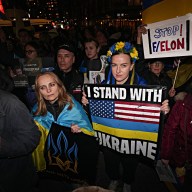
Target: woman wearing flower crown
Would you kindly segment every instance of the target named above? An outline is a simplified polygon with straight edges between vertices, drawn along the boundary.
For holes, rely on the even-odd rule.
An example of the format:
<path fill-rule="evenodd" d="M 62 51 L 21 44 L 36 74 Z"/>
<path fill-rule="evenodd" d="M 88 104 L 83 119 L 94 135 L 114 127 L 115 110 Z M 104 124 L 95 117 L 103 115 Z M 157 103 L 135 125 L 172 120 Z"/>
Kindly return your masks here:
<path fill-rule="evenodd" d="M 139 59 L 138 57 L 138 53 L 135 47 L 134 47 L 128 42 L 118 42 L 113 45 L 112 45 L 107 53 L 108 62 L 111 63 L 111 67 L 109 71 L 108 77 L 105 83 L 110 84 L 127 84 L 134 85 L 132 84 L 146 85 L 146 84 L 145 80 L 140 77 L 135 73 L 134 68 L 134 64 L 137 59 Z"/>
<path fill-rule="evenodd" d="M 146 85 L 145 80 L 140 77 L 135 73 L 134 68 L 135 61 L 138 59 L 138 53 L 135 47 L 134 47 L 128 42 L 118 42 L 112 45 L 107 53 L 108 62 L 111 64 L 107 79 L 102 83 L 109 84 L 118 84 L 123 85 L 121 84 L 138 85 Z M 120 178 L 120 164 L 122 165 L 122 169 L 123 173 L 122 174 L 123 188 L 123 192 L 127 192 L 131 191 L 131 185 L 134 180 L 135 173 L 138 163 L 138 159 L 134 157 L 130 156 L 123 156 L 106 148 L 103 148 L 104 159 L 105 163 L 106 172 L 109 177 L 111 181 L 109 185 L 109 189 L 116 191 L 118 191 L 121 182 L 119 182 Z M 165 114 L 169 112 L 168 100 L 165 100 L 162 105 L 161 109 Z M 85 105 L 89 103 L 87 99 L 85 93 L 83 93 L 82 102 Z"/>

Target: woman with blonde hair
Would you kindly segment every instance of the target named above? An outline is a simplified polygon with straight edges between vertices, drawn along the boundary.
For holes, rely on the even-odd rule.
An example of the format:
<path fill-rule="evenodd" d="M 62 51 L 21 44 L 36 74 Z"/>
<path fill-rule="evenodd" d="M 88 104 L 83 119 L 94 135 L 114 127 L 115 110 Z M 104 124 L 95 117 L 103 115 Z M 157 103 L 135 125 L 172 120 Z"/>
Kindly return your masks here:
<path fill-rule="evenodd" d="M 73 104 L 72 99 L 67 93 L 65 88 L 62 82 L 61 81 L 54 73 L 50 72 L 48 72 L 41 74 L 40 72 L 36 78 L 35 85 L 35 89 L 37 97 L 38 105 L 37 112 L 36 110 L 35 115 L 45 115 L 47 112 L 46 104 L 46 100 L 52 103 L 57 100 L 59 108 L 63 108 L 66 103 L 69 103 L 69 107 L 68 108 L 69 110 L 72 109 Z M 53 81 L 50 85 L 50 89 L 52 86 L 52 88 L 56 86 L 57 83 L 58 90 L 57 94 L 58 94 L 54 101 L 49 98 L 47 96 L 44 101 L 44 95 L 43 93 L 45 89 L 47 89 L 45 85 L 43 85 L 39 84 L 39 77 L 40 79 L 45 76 L 50 76 L 53 80 Z"/>
<path fill-rule="evenodd" d="M 54 179 L 59 175 L 65 178 L 69 178 L 70 182 L 75 183 L 73 182 L 81 183 L 85 181 L 89 183 L 90 179 L 94 177 L 89 175 L 94 173 L 93 168 L 96 163 L 97 155 L 96 151 L 97 145 L 94 135 L 94 131 L 86 114 L 82 107 L 72 96 L 68 94 L 61 80 L 52 72 L 46 72 L 37 75 L 35 82 L 35 89 L 37 97 L 37 105 L 34 106 L 33 111 L 35 121 L 42 133 L 41 142 L 34 153 L 34 159 L 36 167 L 38 171 L 43 171 L 44 173 L 51 172 Z M 91 166 L 91 168 L 83 172 L 82 170 L 85 166 L 87 160 L 86 166 Z M 87 153 L 91 154 L 96 158 L 94 159 L 87 157 Z"/>

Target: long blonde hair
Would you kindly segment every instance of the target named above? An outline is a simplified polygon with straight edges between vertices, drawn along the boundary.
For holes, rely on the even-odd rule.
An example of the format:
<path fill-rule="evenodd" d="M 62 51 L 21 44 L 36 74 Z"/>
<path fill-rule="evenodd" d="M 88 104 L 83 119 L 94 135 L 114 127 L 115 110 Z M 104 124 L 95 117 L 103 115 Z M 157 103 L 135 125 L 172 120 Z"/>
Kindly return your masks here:
<path fill-rule="evenodd" d="M 35 82 L 35 90 L 37 98 L 37 102 L 38 104 L 37 111 L 33 114 L 38 115 L 46 115 L 47 113 L 47 109 L 44 98 L 40 92 L 38 81 L 39 77 L 46 75 L 48 75 L 52 77 L 57 84 L 59 88 L 58 100 L 59 110 L 60 110 L 67 104 L 69 104 L 68 110 L 71 110 L 73 106 L 72 98 L 70 96 L 66 91 L 66 89 L 63 84 L 61 80 L 59 79 L 57 75 L 52 72 L 45 72 L 37 75 Z"/>

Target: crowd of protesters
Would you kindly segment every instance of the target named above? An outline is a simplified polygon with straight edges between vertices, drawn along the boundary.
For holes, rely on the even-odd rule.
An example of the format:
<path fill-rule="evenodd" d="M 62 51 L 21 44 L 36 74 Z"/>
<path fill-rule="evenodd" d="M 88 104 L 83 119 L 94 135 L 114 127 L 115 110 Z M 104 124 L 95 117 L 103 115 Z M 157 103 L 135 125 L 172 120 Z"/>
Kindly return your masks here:
<path fill-rule="evenodd" d="M 174 170 L 179 167 L 179 171 L 182 172 L 182 176 L 189 175 L 186 180 L 181 180 L 178 190 L 182 192 L 190 189 L 191 185 L 188 177 L 192 175 L 192 159 L 191 154 L 192 136 L 191 127 L 192 129 L 191 99 L 192 87 L 191 78 L 180 87 L 175 88 L 173 84 L 174 79 L 171 79 L 166 72 L 174 65 L 175 58 L 166 58 L 144 59 L 142 40 L 142 34 L 146 33 L 145 25 L 140 25 L 136 30 L 136 34 L 127 28 L 119 30 L 112 28 L 104 30 L 96 26 L 92 27 L 86 27 L 81 29 L 74 26 L 67 30 L 59 28 L 41 32 L 36 37 L 33 32 L 24 28 L 20 29 L 17 34 L 9 33 L 6 28 L 0 27 L 0 69 L 1 75 L 0 89 L 5 90 L 0 92 L 1 96 L 0 101 L 3 103 L 6 97 L 9 101 L 11 110 L 15 110 L 15 114 L 10 114 L 2 106 L 0 109 L 0 141 L 0 167 L 23 162 L 27 163 L 19 169 L 29 170 L 24 167 L 28 166 L 31 175 L 38 173 L 36 178 L 32 187 L 29 183 L 30 178 L 26 181 L 25 173 L 20 170 L 17 171 L 23 173 L 24 177 L 17 177 L 15 166 L 12 174 L 11 169 L 7 172 L 2 172 L 0 180 L 0 191 L 5 192 L 5 191 L 12 192 L 14 187 L 19 191 L 29 191 L 33 192 L 46 191 L 71 191 L 83 185 L 100 185 L 96 182 L 97 162 L 99 151 L 97 140 L 93 139 L 94 131 L 91 125 L 91 119 L 87 106 L 88 102 L 83 91 L 84 83 L 89 82 L 89 71 L 100 71 L 102 68 L 101 55 L 106 55 L 108 58 L 108 64 L 105 69 L 106 80 L 102 84 L 154 85 L 167 86 L 167 100 L 163 102 L 161 110 L 166 114 L 165 123 L 165 130 L 162 137 L 162 146 L 159 155 L 165 166 L 170 165 Z M 51 178 L 41 171 L 45 168 L 46 162 L 42 161 L 41 156 L 46 156 L 50 163 L 47 167 L 53 164 L 55 157 L 60 166 L 71 169 L 67 164 L 73 161 L 64 161 L 59 155 L 59 161 L 55 156 L 55 146 L 51 146 L 54 142 L 51 132 L 54 129 L 60 129 L 60 126 L 68 127 L 75 136 L 79 134 L 80 141 L 83 142 L 84 135 L 89 136 L 86 143 L 90 148 L 88 149 L 84 146 L 80 146 L 80 151 L 83 147 L 87 152 L 96 158 L 88 160 L 93 161 L 86 172 L 87 176 L 83 175 L 84 182 L 75 182 L 75 178 L 71 183 Z M 105 169 L 110 181 L 107 186 L 99 186 L 107 188 L 112 191 L 132 192 L 142 191 L 134 182 L 136 182 L 135 174 L 139 163 L 136 157 L 121 157 L 110 150 L 106 149 L 101 149 L 104 155 Z M 32 60 L 38 58 L 52 58 L 53 63 L 49 66 L 43 66 L 34 80 L 34 84 L 26 87 L 16 87 L 13 83 L 14 77 L 23 73 L 23 67 L 19 61 L 23 58 L 27 60 Z M 116 50 L 111 56 L 107 55 L 112 46 L 116 45 L 120 41 L 131 48 L 126 52 Z M 165 190 L 160 183 L 156 186 L 147 188 L 143 191 L 163 191 Z M 6 118 L 14 119 L 13 128 L 9 127 L 13 133 L 7 130 L 8 134 L 5 131 L 8 127 Z M 119 171 L 123 168 L 123 186 L 119 187 Z M 14 149 L 16 143 L 13 136 L 9 137 L 12 133 L 21 143 L 18 142 L 21 151 Z M 134 57 L 130 56 L 130 50 L 134 49 L 138 52 L 138 56 Z M 55 141 L 61 140 L 62 131 L 57 132 Z M 107 83 L 107 78 L 111 80 L 113 77 L 115 84 L 111 81 Z M 65 137 L 62 142 L 66 143 L 69 138 Z M 33 156 L 34 165 L 29 164 Z M 7 142 L 14 142 L 10 148 Z M 30 121 L 30 111 L 34 119 Z M 182 61 L 189 59 L 191 57 L 185 57 Z M 24 137 L 26 138 L 20 141 L 20 136 Z M 12 106 L 11 102 L 15 103 L 16 107 Z M 29 120 L 24 126 L 25 119 Z M 10 173 L 13 178 L 8 179 Z M 6 73 L 8 77 L 3 77 Z M 37 172 L 34 171 L 36 165 Z M 118 166 L 122 163 L 121 168 Z M 117 168 L 112 170 L 111 167 Z M 8 91 L 13 93 L 5 93 Z M 13 95 L 17 96 L 19 100 L 15 97 Z M 178 96 L 182 95 L 178 100 Z M 22 124 L 18 119 L 22 120 Z M 178 158 L 181 154 L 182 158 Z M 5 177 L 2 176 L 6 173 Z"/>

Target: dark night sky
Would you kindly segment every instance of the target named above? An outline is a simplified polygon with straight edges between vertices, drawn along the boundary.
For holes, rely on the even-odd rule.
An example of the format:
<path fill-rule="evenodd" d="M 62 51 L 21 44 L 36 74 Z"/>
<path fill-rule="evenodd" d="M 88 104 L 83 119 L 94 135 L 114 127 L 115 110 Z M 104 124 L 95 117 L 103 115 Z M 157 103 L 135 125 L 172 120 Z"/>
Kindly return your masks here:
<path fill-rule="evenodd" d="M 2 2 L 4 6 L 5 10 L 7 8 L 13 8 L 13 7 L 21 9 L 25 9 L 26 7 L 26 0 L 2 0 Z"/>
<path fill-rule="evenodd" d="M 26 0 L 2 0 L 2 2 L 4 6 L 5 10 L 7 8 L 13 8 L 14 7 L 20 9 L 26 9 L 27 7 L 27 5 Z M 66 4 L 70 2 L 70 0 L 60 0 L 61 2 L 66 3 Z"/>

